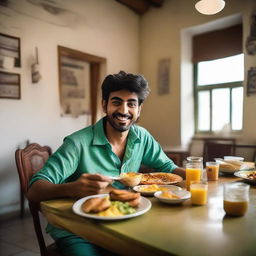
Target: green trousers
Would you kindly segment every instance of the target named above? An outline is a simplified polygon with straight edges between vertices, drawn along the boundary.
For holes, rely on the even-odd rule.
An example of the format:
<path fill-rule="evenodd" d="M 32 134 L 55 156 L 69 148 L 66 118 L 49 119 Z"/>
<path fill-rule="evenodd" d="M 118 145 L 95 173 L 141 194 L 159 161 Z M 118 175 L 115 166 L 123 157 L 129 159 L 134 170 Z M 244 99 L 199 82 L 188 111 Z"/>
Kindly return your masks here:
<path fill-rule="evenodd" d="M 89 242 L 84 239 L 72 234 L 71 235 L 60 238 L 55 241 L 58 248 L 63 256 L 98 256 L 117 255 L 115 254 L 110 252 L 100 247 Z"/>

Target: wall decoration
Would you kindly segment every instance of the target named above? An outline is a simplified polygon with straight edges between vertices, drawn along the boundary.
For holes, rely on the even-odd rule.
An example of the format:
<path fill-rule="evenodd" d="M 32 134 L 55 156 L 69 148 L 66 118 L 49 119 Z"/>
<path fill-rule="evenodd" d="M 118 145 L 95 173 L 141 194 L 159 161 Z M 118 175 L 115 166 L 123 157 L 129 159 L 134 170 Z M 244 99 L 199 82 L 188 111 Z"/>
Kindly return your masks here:
<path fill-rule="evenodd" d="M 0 33 L 0 67 L 3 68 L 12 68 L 13 66 L 16 67 L 21 67 L 20 47 L 20 39 L 17 37 L 15 37 L 3 34 Z"/>
<path fill-rule="evenodd" d="M 161 95 L 168 94 L 170 91 L 170 60 L 169 58 L 167 59 L 161 59 L 158 64 L 158 94 Z"/>
<path fill-rule="evenodd" d="M 249 96 L 253 94 L 256 94 L 256 67 L 252 67 L 248 70 L 247 85 L 247 95 Z"/>
<path fill-rule="evenodd" d="M 0 72 L 0 98 L 18 99 L 22 98 L 20 96 L 20 74 L 4 72 Z"/>
<path fill-rule="evenodd" d="M 35 60 L 32 64 L 31 67 L 31 73 L 32 83 L 38 83 L 41 78 L 40 69 L 38 57 L 38 50 L 36 46 L 35 50 L 36 50 Z"/>
<path fill-rule="evenodd" d="M 61 116 L 68 116 L 77 117 L 80 115 L 90 115 L 92 124 L 96 123 L 97 111 L 97 107 L 98 89 L 100 86 L 100 80 L 105 74 L 105 69 L 106 59 L 98 56 L 93 55 L 61 46 L 58 46 L 59 79 L 60 102 L 61 106 Z"/>
<path fill-rule="evenodd" d="M 60 63 L 60 92 L 62 111 L 62 115 L 71 115 L 75 117 L 85 114 L 90 114 L 90 95 L 89 76 L 90 78 L 89 71 L 89 63 L 85 62 L 75 59 L 69 57 L 61 56 Z"/>
<path fill-rule="evenodd" d="M 254 11 L 254 12 L 251 16 L 250 33 L 247 39 L 246 44 L 246 49 L 248 54 L 251 55 L 255 55 L 256 53 L 256 11 Z"/>

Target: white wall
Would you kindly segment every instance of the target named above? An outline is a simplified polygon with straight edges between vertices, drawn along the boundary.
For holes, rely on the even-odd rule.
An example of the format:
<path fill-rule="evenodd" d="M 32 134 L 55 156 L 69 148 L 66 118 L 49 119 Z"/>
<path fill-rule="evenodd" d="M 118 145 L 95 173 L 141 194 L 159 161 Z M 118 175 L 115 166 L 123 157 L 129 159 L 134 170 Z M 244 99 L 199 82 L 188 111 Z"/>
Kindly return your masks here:
<path fill-rule="evenodd" d="M 106 73 L 115 73 L 122 69 L 131 72 L 138 72 L 139 54 L 139 17 L 124 6 L 112 0 L 75 0 L 71 1 L 63 0 L 64 4 L 72 11 L 67 14 L 52 15 L 37 6 L 29 4 L 26 0 L 10 0 L 9 9 L 0 5 L 0 32 L 21 38 L 21 57 L 22 67 L 4 71 L 21 73 L 21 100 L 0 99 L 0 215 L 6 213 L 17 210 L 19 206 L 19 181 L 15 163 L 14 154 L 17 147 L 24 147 L 26 140 L 50 146 L 55 151 L 62 142 L 63 137 L 89 124 L 90 120 L 86 115 L 78 118 L 60 117 L 60 111 L 58 81 L 57 50 L 57 45 L 63 46 L 107 58 Z M 30 66 L 35 52 L 35 47 L 38 47 L 42 78 L 38 84 L 31 84 Z"/>
<path fill-rule="evenodd" d="M 163 147 L 170 148 L 174 146 L 179 146 L 193 135 L 193 126 L 191 123 L 193 116 L 193 107 L 192 103 L 188 106 L 184 104 L 191 100 L 192 95 L 192 70 L 189 61 L 189 53 L 183 51 L 188 49 L 187 46 L 189 38 L 188 35 L 183 33 L 186 29 L 205 24 L 226 17 L 241 14 L 243 22 L 243 36 L 244 46 L 249 32 L 249 20 L 254 6 L 256 10 L 256 4 L 255 0 L 234 0 L 226 1 L 226 5 L 223 11 L 218 14 L 209 16 L 200 14 L 195 10 L 194 5 L 196 1 L 192 0 L 183 1 L 177 0 L 166 0 L 162 9 L 152 9 L 143 16 L 141 23 L 140 60 L 140 71 L 148 78 L 152 91 L 152 93 L 144 107 L 140 122 L 147 129 L 159 140 Z M 244 101 L 244 128 L 242 132 L 236 135 L 240 141 L 247 143 L 256 143 L 256 117 L 255 113 L 256 107 L 256 96 L 247 97 L 245 94 Z M 170 93 L 166 95 L 157 95 L 157 64 L 160 58 L 171 58 L 171 64 L 170 73 L 171 77 L 170 86 Z M 244 47 L 245 59 L 245 79 L 244 86 L 246 92 L 247 71 L 249 67 L 256 66 L 256 56 L 248 56 Z M 181 113 L 186 113 L 186 116 L 182 116 Z M 181 95 L 181 92 L 186 93 Z"/>

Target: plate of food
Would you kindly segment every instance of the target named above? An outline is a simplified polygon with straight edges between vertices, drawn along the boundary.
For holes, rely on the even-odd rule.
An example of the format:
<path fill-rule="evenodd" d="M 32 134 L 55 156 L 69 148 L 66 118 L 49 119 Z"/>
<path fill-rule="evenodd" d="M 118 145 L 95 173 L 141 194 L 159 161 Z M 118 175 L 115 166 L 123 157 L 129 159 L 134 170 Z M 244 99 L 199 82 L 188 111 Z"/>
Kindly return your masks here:
<path fill-rule="evenodd" d="M 255 169 L 252 171 L 239 171 L 234 173 L 234 175 L 238 177 L 243 179 L 245 181 L 249 183 L 254 184 L 256 185 L 256 171 Z"/>
<path fill-rule="evenodd" d="M 141 195 L 146 196 L 154 196 L 154 193 L 158 191 L 173 191 L 180 190 L 183 188 L 173 185 L 161 185 L 153 184 L 151 185 L 140 185 L 133 187 L 133 191 L 134 190 L 137 192 L 141 193 Z"/>
<path fill-rule="evenodd" d="M 140 185 L 150 185 L 154 184 L 161 185 L 166 185 L 175 184 L 180 182 L 183 180 L 181 176 L 172 173 L 156 172 L 154 173 L 147 173 L 143 174 L 142 178 L 140 182 Z"/>
<path fill-rule="evenodd" d="M 219 171 L 225 174 L 233 174 L 236 172 L 244 170 L 245 171 L 253 170 L 255 166 L 254 163 L 248 162 L 244 162 L 240 160 L 226 158 L 225 160 L 219 158 L 215 158 L 216 162 L 219 163 Z"/>
<path fill-rule="evenodd" d="M 73 205 L 72 209 L 75 214 L 92 219 L 101 220 L 119 220 L 131 218 L 141 215 L 149 211 L 152 205 L 150 201 L 146 198 L 140 196 L 140 193 L 136 193 L 123 190 L 114 189 L 108 194 L 101 194 L 89 196 L 80 199 L 76 201 Z"/>
<path fill-rule="evenodd" d="M 171 204 L 180 204 L 187 200 L 191 197 L 191 193 L 189 191 L 182 189 L 183 190 L 169 191 L 158 191 L 154 193 L 154 196 L 159 200 L 164 203 Z"/>

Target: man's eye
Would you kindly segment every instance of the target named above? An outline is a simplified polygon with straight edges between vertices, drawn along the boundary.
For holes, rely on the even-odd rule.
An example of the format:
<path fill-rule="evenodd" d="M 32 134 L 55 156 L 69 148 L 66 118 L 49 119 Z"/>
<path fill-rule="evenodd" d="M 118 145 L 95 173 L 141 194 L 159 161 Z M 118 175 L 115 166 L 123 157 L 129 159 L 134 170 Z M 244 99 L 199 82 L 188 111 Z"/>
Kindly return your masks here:
<path fill-rule="evenodd" d="M 112 101 L 112 104 L 115 106 L 119 106 L 120 104 L 120 102 L 118 101 Z"/>
<path fill-rule="evenodd" d="M 128 106 L 132 108 L 136 107 L 137 105 L 138 104 L 134 102 L 130 102 L 129 104 L 128 102 Z"/>

